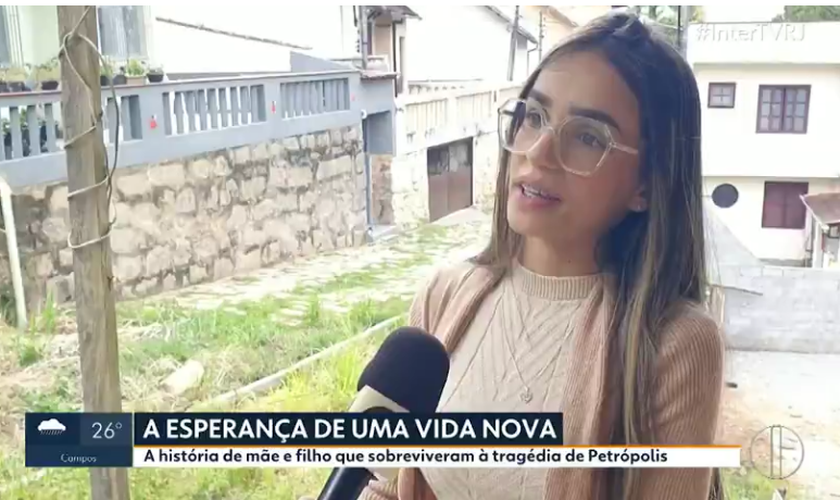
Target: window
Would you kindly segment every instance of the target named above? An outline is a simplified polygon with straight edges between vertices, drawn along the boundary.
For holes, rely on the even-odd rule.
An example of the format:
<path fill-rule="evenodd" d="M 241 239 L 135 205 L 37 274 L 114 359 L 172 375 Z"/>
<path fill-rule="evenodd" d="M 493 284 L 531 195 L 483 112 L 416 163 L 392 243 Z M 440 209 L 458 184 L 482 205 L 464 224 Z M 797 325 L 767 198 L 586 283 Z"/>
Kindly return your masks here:
<path fill-rule="evenodd" d="M 708 104 L 708 108 L 734 108 L 736 83 L 709 83 Z"/>
<path fill-rule="evenodd" d="M 100 48 L 104 56 L 118 62 L 122 62 L 131 59 L 147 59 L 146 37 L 145 7 L 139 6 L 98 6 L 99 16 L 99 26 Z"/>
<path fill-rule="evenodd" d="M 809 103 L 810 99 L 810 86 L 760 86 L 757 123 L 757 133 L 806 133 Z"/>
<path fill-rule="evenodd" d="M 712 199 L 715 205 L 721 208 L 729 208 L 737 202 L 739 195 L 738 191 L 732 184 L 720 184 L 712 191 Z"/>
<path fill-rule="evenodd" d="M 762 220 L 762 227 L 767 228 L 796 229 L 804 229 L 806 220 L 806 208 L 800 197 L 808 193 L 808 183 L 774 182 L 765 182 L 764 201 Z"/>

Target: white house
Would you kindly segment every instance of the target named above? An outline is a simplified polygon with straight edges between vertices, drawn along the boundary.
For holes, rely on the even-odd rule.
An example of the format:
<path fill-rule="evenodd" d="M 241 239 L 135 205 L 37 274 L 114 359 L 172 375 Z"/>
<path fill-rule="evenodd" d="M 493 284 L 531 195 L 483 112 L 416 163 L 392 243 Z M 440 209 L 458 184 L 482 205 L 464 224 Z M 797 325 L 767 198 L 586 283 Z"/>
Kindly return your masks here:
<path fill-rule="evenodd" d="M 409 20 L 407 28 L 409 41 L 408 54 L 409 63 L 406 74 L 409 81 L 440 80 L 485 80 L 502 81 L 507 79 L 512 23 L 514 12 L 509 7 L 448 5 L 440 4 L 414 8 L 421 18 Z M 516 42 L 513 81 L 521 82 L 526 78 L 529 70 L 529 49 L 536 48 L 537 38 L 521 19 Z"/>
<path fill-rule="evenodd" d="M 192 5 L 173 2 L 146 6 L 98 6 L 100 48 L 103 54 L 116 62 L 138 59 L 161 65 L 169 74 L 185 74 L 271 72 L 290 71 L 290 51 L 295 50 L 320 57 L 339 58 L 357 53 L 357 37 L 353 6 L 338 6 L 266 4 L 257 9 L 232 9 L 228 7 L 207 5 L 198 10 Z M 58 48 L 57 10 L 55 6 L 7 6 L 0 7 L 0 65 L 40 64 L 56 55 Z"/>
<path fill-rule="evenodd" d="M 702 121 L 704 182 L 706 194 L 711 197 L 722 220 L 741 241 L 759 258 L 774 263 L 796 265 L 815 265 L 813 220 L 802 200 L 803 195 L 840 191 L 840 161 L 837 157 L 837 117 L 840 112 L 840 44 L 840 23 L 714 23 L 694 25 L 689 29 L 688 56 L 698 81 L 703 109 Z"/>
<path fill-rule="evenodd" d="M 205 5 L 200 10 L 191 5 L 170 2 L 147 6 L 98 6 L 101 51 L 116 62 L 138 59 L 162 66 L 169 75 L 191 75 L 289 71 L 291 50 L 328 59 L 349 58 L 359 54 L 358 9 L 353 6 L 334 6 L 278 3 L 261 5 L 258 9 L 232 9 L 226 6 Z M 394 16 L 401 6 L 369 6 L 370 22 L 368 50 L 370 55 L 386 55 L 391 71 L 401 71 L 409 81 L 506 80 L 514 11 L 509 6 L 428 6 L 403 8 L 409 15 Z M 0 11 L 0 65 L 40 64 L 55 56 L 59 47 L 56 6 L 1 6 Z M 522 81 L 536 61 L 534 28 L 523 18 L 517 31 L 514 81 Z"/>

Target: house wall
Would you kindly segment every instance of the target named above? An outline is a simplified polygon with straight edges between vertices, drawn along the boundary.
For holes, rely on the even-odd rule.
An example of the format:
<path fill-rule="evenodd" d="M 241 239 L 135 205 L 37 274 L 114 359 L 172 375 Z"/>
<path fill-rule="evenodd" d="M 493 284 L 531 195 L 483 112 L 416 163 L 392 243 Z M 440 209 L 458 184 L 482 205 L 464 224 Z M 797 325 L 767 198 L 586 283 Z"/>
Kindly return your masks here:
<path fill-rule="evenodd" d="M 840 270 L 840 239 L 836 238 L 829 238 L 826 231 L 820 235 L 820 244 L 823 245 L 822 250 L 822 258 L 821 267 L 826 268 Z"/>
<path fill-rule="evenodd" d="M 500 149 L 499 148 L 498 135 L 494 133 L 486 133 L 475 136 L 473 146 L 473 191 L 474 203 L 480 206 L 492 205 L 494 201 Z"/>
<path fill-rule="evenodd" d="M 162 17 L 246 35 L 281 41 L 313 49 L 304 52 L 317 57 L 340 57 L 355 54 L 356 31 L 353 22 L 352 6 L 293 5 L 276 3 L 260 6 L 258 16 L 253 9 L 233 9 L 223 5 L 205 5 L 200 10 L 185 4 L 170 3 L 151 6 L 152 18 Z M 288 71 L 288 48 L 208 33 L 154 21 L 154 46 L 151 57 L 173 72 L 197 71 L 179 69 L 199 67 L 204 71 Z"/>
<path fill-rule="evenodd" d="M 695 74 L 698 82 L 703 110 L 702 131 L 704 176 L 739 176 L 817 178 L 837 178 L 840 174 L 840 164 L 836 163 L 837 115 L 840 110 L 840 66 L 820 65 L 695 65 Z M 811 85 L 807 134 L 756 134 L 758 100 L 758 87 L 763 84 Z M 709 82 L 736 82 L 735 105 L 733 109 L 707 109 Z"/>
<path fill-rule="evenodd" d="M 391 71 L 395 71 L 394 64 L 394 60 L 392 38 L 392 26 L 388 18 L 377 19 L 377 23 L 372 28 L 372 45 L 371 50 L 372 54 L 385 56 L 388 67 Z"/>
<path fill-rule="evenodd" d="M 293 256 L 358 244 L 364 240 L 365 210 L 365 177 L 359 125 L 217 151 L 159 164 L 149 164 L 117 170 L 114 182 L 113 207 L 117 220 L 110 239 L 118 297 L 135 297 L 216 279 L 281 261 Z M 69 222 L 66 183 L 22 188 L 13 200 L 29 310 L 42 304 L 48 293 L 58 302 L 71 300 L 73 292 L 72 251 L 66 247 Z M 1 270 L 8 274 L 8 260 L 3 252 Z M 0 276 L 0 282 L 9 282 L 8 276 Z"/>
<path fill-rule="evenodd" d="M 754 350 L 833 354 L 840 354 L 840 271 L 836 270 L 763 266 L 743 266 L 725 269 L 732 287 L 726 289 L 725 310 L 725 332 L 728 347 L 738 350 Z"/>
<path fill-rule="evenodd" d="M 393 111 L 389 110 L 383 112 L 369 113 L 363 121 L 365 124 L 365 147 L 368 154 L 393 154 L 395 141 Z"/>
<path fill-rule="evenodd" d="M 407 66 L 406 73 L 410 81 L 437 80 L 477 80 L 506 81 L 510 43 L 510 31 L 505 22 L 484 7 L 441 4 L 424 6 L 416 11 L 423 19 L 408 19 L 406 31 Z M 528 63 L 527 48 L 521 44 L 517 51 L 514 81 L 523 81 L 527 75 Z"/>
<path fill-rule="evenodd" d="M 728 347 L 737 350 L 789 351 L 807 353 L 840 353 L 840 270 L 829 270 L 772 266 L 760 262 L 719 217 L 721 213 L 707 200 L 704 220 L 706 233 L 708 277 L 710 283 L 723 293 L 722 313 L 723 329 Z"/>
<path fill-rule="evenodd" d="M 373 156 L 372 169 L 374 196 L 375 217 L 379 214 L 378 224 L 412 225 L 429 220 L 429 198 L 427 149 L 423 148 L 395 156 Z M 497 134 L 492 130 L 476 134 L 473 138 L 472 170 L 473 186 L 473 204 L 480 206 L 492 205 L 494 198 L 499 151 Z"/>
<path fill-rule="evenodd" d="M 386 186 L 375 188 L 381 192 L 391 191 L 388 196 L 382 195 L 377 199 L 386 199 L 390 197 L 391 206 L 381 208 L 382 213 L 392 213 L 392 223 L 404 226 L 408 226 L 429 220 L 427 154 L 425 148 L 392 157 L 388 165 L 390 172 L 390 189 Z M 374 177 L 381 181 L 386 181 L 388 177 L 384 174 Z M 380 172 L 386 164 L 380 163 Z"/>
<path fill-rule="evenodd" d="M 245 35 L 281 41 L 312 49 L 303 51 L 317 57 L 340 57 L 354 54 L 357 36 L 351 6 L 290 5 L 278 3 L 260 6 L 260 15 L 254 15 L 253 9 L 232 9 L 228 6 L 206 4 L 200 9 L 185 4 L 169 3 L 147 7 L 147 46 L 149 59 L 171 73 L 206 73 L 273 72 L 289 71 L 289 53 L 291 48 L 176 25 L 158 20 L 163 18 Z M 56 6 L 20 6 L 21 40 L 26 63 L 38 64 L 56 55 L 59 47 Z"/>
<path fill-rule="evenodd" d="M 58 55 L 59 41 L 57 10 L 56 6 L 39 6 L 35 5 L 25 6 L 17 6 L 19 17 L 21 42 L 24 61 L 35 65 L 43 63 Z"/>
<path fill-rule="evenodd" d="M 539 26 L 540 18 L 540 11 L 545 11 L 543 18 L 544 27 L 543 30 L 543 55 L 545 55 L 551 48 L 570 35 L 573 31 L 573 27 L 569 24 L 549 14 L 547 8 L 543 6 L 522 6 L 522 15 L 529 20 L 531 24 Z M 535 34 L 538 36 L 538 30 Z"/>
<path fill-rule="evenodd" d="M 372 187 L 371 200 L 371 218 L 373 225 L 392 225 L 395 223 L 393 199 L 393 187 L 391 170 L 393 159 L 393 155 L 370 155 L 371 183 Z"/>
<path fill-rule="evenodd" d="M 823 179 L 740 177 L 706 176 L 704 180 L 704 194 L 709 197 L 716 186 L 726 183 L 733 185 L 738 191 L 738 201 L 730 208 L 711 207 L 721 220 L 752 254 L 761 259 L 772 261 L 801 261 L 807 258 L 806 243 L 808 236 L 808 226 L 804 229 L 786 229 L 762 228 L 762 220 L 764 196 L 764 183 L 769 180 L 776 181 L 809 182 L 809 193 L 834 192 L 840 191 L 840 180 Z"/>
<path fill-rule="evenodd" d="M 166 23 L 156 23 L 153 44 L 153 60 L 164 67 L 167 72 L 185 74 L 222 72 L 226 73 L 247 72 L 285 72 L 291 69 L 289 60 L 290 49 L 283 47 L 209 33 Z M 169 49 L 186 42 L 190 43 L 177 50 Z"/>
<path fill-rule="evenodd" d="M 739 190 L 739 200 L 733 207 L 717 210 L 721 218 L 741 241 L 760 259 L 782 263 L 800 262 L 807 258 L 806 244 L 809 229 L 766 229 L 761 227 L 765 181 L 808 182 L 810 193 L 840 191 L 840 166 L 834 161 L 836 136 L 836 113 L 840 111 L 840 67 L 828 65 L 708 64 L 694 64 L 703 111 L 702 136 L 704 185 L 707 196 L 719 184 L 730 183 Z M 759 86 L 772 84 L 811 85 L 807 134 L 772 134 L 756 132 Z M 734 109 L 707 108 L 709 84 L 714 82 L 732 82 L 736 84 Z"/>

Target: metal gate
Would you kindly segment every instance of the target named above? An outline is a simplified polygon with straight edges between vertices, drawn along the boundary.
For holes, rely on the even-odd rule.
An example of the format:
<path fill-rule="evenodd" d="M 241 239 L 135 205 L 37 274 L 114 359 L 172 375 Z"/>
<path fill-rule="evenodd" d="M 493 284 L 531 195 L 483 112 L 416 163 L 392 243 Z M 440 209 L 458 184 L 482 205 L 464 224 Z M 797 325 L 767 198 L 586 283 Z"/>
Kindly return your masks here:
<path fill-rule="evenodd" d="M 472 206 L 473 202 L 472 183 L 473 164 L 472 145 L 472 138 L 427 149 L 428 197 L 430 221 L 434 221 L 456 211 Z"/>

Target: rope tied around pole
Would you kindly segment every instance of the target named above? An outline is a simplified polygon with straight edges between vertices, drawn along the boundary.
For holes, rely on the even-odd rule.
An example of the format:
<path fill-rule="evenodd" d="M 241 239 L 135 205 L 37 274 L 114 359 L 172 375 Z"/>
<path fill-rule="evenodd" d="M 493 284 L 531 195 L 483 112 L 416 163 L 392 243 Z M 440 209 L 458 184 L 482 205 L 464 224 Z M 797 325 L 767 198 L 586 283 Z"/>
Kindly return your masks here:
<path fill-rule="evenodd" d="M 62 38 L 58 56 L 66 62 L 72 73 L 82 85 L 88 95 L 87 104 L 90 109 L 90 114 L 93 118 L 90 127 L 65 142 L 64 149 L 75 147 L 80 139 L 90 134 L 96 133 L 101 139 L 104 130 L 103 123 L 103 112 L 96 113 L 92 85 L 82 77 L 69 55 L 68 45 L 75 42 L 83 42 L 93 50 L 102 65 L 109 67 L 109 65 L 95 44 L 86 36 L 78 32 L 82 23 L 93 9 L 89 6 L 85 10 L 73 29 Z M 112 167 L 108 169 L 108 150 L 104 143 L 99 144 L 103 149 L 106 162 L 106 175 L 103 180 L 92 185 L 69 192 L 67 196 L 68 200 L 75 196 L 87 193 L 104 186 L 106 187 L 106 197 L 108 208 L 112 205 L 113 176 L 117 163 L 119 151 L 119 142 L 120 120 L 119 104 L 112 78 L 109 85 L 113 100 L 117 108 L 115 123 L 114 144 L 114 159 Z M 82 243 L 74 244 L 71 240 L 71 233 L 67 237 L 68 247 L 75 250 L 99 243 L 110 237 L 116 219 L 116 215 L 109 222 L 107 231 L 98 237 Z"/>

